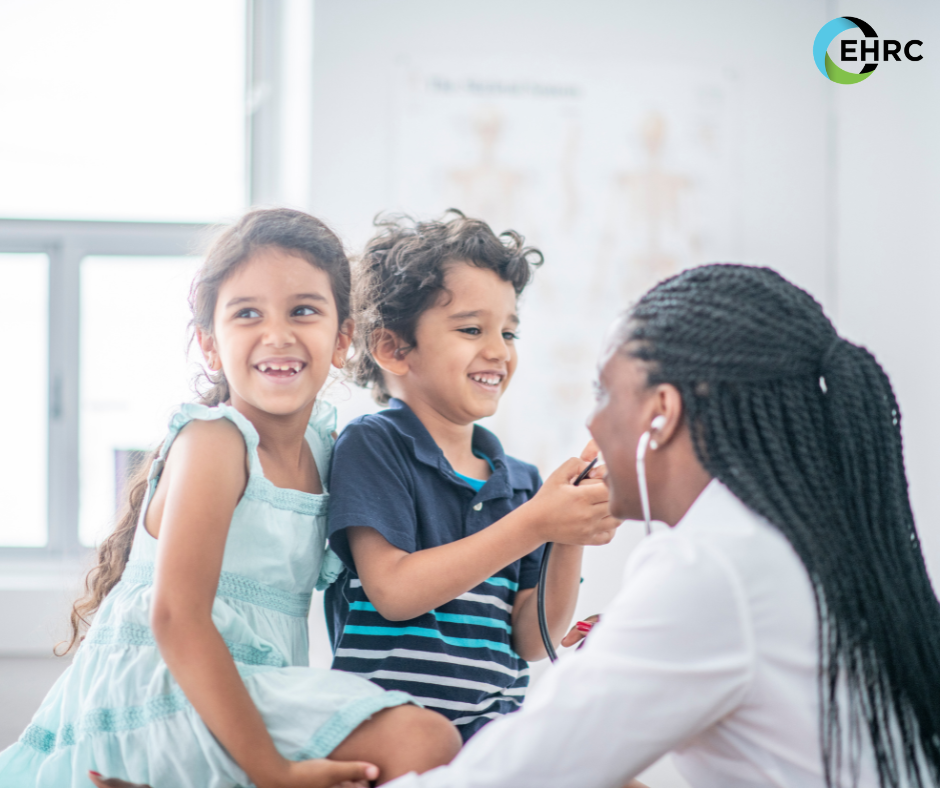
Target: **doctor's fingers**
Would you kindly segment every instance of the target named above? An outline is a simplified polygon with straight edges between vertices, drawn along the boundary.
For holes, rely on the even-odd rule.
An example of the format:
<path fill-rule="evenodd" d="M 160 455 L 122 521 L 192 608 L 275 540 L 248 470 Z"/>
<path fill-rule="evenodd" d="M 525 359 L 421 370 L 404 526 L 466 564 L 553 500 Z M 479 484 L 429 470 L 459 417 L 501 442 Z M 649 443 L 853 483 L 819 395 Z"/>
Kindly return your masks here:
<path fill-rule="evenodd" d="M 599 448 L 595 440 L 592 438 L 586 445 L 580 455 L 580 459 L 584 461 L 589 462 L 599 455 Z"/>

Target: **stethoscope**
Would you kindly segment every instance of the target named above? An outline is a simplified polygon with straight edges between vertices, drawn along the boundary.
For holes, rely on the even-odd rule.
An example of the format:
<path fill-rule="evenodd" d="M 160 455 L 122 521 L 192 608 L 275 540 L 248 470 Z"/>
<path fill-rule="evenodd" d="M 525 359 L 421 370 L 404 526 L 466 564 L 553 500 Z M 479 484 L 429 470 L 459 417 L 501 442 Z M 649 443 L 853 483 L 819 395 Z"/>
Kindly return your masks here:
<path fill-rule="evenodd" d="M 650 430 L 643 433 L 638 441 L 636 455 L 636 469 L 642 509 L 647 536 L 651 533 L 651 519 L 649 497 L 646 476 L 645 457 L 649 448 L 658 449 L 658 443 L 650 437 L 652 432 L 662 429 L 666 423 L 666 417 L 660 414 L 651 421 Z M 549 542 L 545 544 L 542 562 L 540 568 L 537 590 L 537 612 L 540 631 L 544 646 L 551 662 L 557 661 L 557 654 L 552 643 L 547 622 L 545 597 L 549 562 L 554 543 Z M 599 457 L 595 457 L 573 482 L 574 486 L 578 486 L 587 476 L 597 463 Z"/>

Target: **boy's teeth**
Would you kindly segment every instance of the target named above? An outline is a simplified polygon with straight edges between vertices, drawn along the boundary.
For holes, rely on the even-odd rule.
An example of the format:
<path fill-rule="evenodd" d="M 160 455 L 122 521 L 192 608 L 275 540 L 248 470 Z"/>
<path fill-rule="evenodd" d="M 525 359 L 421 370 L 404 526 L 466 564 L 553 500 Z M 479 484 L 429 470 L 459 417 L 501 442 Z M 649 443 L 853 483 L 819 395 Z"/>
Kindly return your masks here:
<path fill-rule="evenodd" d="M 471 379 L 475 380 L 475 381 L 490 385 L 498 385 L 502 379 L 498 376 L 491 376 L 471 375 Z"/>

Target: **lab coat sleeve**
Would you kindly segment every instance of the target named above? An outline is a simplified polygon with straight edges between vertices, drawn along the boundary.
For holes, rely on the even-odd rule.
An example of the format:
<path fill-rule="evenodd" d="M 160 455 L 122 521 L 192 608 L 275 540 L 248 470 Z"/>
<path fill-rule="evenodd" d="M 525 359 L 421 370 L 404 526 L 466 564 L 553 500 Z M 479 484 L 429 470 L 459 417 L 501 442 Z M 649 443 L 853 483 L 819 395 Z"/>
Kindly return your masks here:
<path fill-rule="evenodd" d="M 736 708 L 746 696 L 754 663 L 753 637 L 746 597 L 732 568 L 719 553 L 674 533 L 652 536 L 638 547 L 628 564 L 623 587 L 590 636 L 585 647 L 550 667 L 527 699 L 522 710 L 489 724 L 467 744 L 452 764 L 421 775 L 409 774 L 394 782 L 394 788 L 542 788 L 581 786 L 619 788 L 664 754 L 703 731 Z"/>

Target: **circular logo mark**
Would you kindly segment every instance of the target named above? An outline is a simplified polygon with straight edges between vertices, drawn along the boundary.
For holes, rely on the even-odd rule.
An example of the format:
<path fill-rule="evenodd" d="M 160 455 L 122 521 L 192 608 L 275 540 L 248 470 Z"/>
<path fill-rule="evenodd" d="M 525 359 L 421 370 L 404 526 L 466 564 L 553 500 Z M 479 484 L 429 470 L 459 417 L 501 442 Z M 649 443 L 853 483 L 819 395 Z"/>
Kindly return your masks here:
<path fill-rule="evenodd" d="M 865 80 L 875 71 L 877 63 L 867 63 L 860 73 L 854 73 L 844 70 L 832 60 L 827 51 L 829 46 L 835 37 L 844 31 L 854 28 L 860 29 L 866 38 L 878 38 L 877 33 L 869 24 L 858 18 L 852 17 L 839 17 L 825 24 L 818 32 L 813 45 L 813 52 L 815 63 L 822 74 L 828 79 L 839 84 L 852 84 Z"/>

